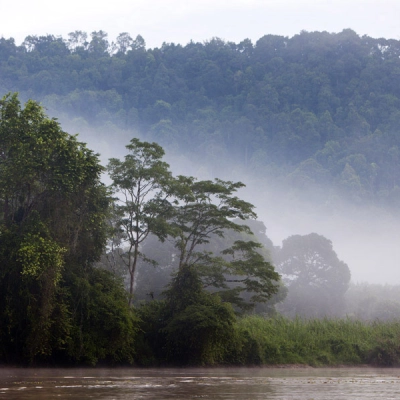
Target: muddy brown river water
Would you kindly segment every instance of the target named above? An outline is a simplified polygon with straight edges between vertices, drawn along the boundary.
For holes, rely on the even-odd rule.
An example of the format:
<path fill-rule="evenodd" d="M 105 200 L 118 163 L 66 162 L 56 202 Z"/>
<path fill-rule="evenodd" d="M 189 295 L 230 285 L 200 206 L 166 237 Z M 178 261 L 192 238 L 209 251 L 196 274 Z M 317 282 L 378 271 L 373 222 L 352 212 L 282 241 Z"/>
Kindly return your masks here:
<path fill-rule="evenodd" d="M 78 400 L 90 399 L 109 400 L 154 399 L 280 399 L 316 400 L 335 399 L 400 399 L 400 369 L 346 368 L 243 368 L 175 369 L 119 369 L 19 369 L 1 368 L 0 373 L 0 399 L 15 400 L 23 400 L 71 399 Z"/>

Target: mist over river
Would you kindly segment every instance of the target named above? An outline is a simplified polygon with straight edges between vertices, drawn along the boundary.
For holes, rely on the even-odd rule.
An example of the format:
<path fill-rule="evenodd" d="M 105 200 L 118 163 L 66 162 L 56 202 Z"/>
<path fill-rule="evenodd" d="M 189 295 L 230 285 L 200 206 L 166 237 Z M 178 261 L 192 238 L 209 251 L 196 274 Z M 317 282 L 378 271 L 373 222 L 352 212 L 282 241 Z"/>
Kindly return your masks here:
<path fill-rule="evenodd" d="M 150 399 L 280 399 L 311 399 L 315 400 L 330 399 L 391 399 L 400 398 L 400 369 L 394 368 L 381 369 L 369 368 L 294 368 L 221 368 L 143 369 L 125 368 L 105 369 L 101 368 L 91 369 L 62 369 L 6 368 L 0 369 L 0 399 L 15 400 L 26 400 L 71 399 L 77 400 L 90 399 L 113 400 Z"/>

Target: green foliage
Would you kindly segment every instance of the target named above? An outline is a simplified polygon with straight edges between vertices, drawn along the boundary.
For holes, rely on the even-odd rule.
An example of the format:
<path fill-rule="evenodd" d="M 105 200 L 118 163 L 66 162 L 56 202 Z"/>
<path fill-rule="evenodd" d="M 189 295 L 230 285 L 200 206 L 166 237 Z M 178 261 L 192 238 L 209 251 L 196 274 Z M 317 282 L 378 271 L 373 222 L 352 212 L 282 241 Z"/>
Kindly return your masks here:
<path fill-rule="evenodd" d="M 126 295 L 121 282 L 110 273 L 100 269 L 92 269 L 84 276 L 70 271 L 65 283 L 70 295 L 68 301 L 71 312 L 71 326 L 68 340 L 64 349 L 60 352 L 59 357 L 65 362 L 95 365 L 100 361 L 113 364 L 118 363 L 133 363 L 135 352 L 135 342 L 138 322 L 133 309 L 128 306 Z"/>
<path fill-rule="evenodd" d="M 24 239 L 24 241 L 18 251 L 18 261 L 21 262 L 22 268 L 21 275 L 25 275 L 37 279 L 50 268 L 54 268 L 54 284 L 57 284 L 61 277 L 61 270 L 64 265 L 63 253 L 67 252 L 65 248 L 61 248 L 58 244 L 37 235 L 28 234 Z"/>
<path fill-rule="evenodd" d="M 197 245 L 208 243 L 212 235 L 223 237 L 224 230 L 231 229 L 238 232 L 249 230 L 246 226 L 237 224 L 233 220 L 237 218 L 244 220 L 250 218 L 254 218 L 256 215 L 253 210 L 254 206 L 234 195 L 237 190 L 245 186 L 243 183 L 226 181 L 215 179 L 215 181 L 198 181 L 193 177 L 178 177 L 177 196 L 181 203 L 176 209 L 175 215 L 173 215 L 172 224 L 177 232 L 176 236 L 178 237 L 176 246 L 181 251 L 181 258 L 180 265 L 189 264 L 193 254 L 193 250 Z"/>
<path fill-rule="evenodd" d="M 281 281 L 277 282 L 278 277 L 271 264 L 271 256 L 267 248 L 273 250 L 272 243 L 265 234 L 265 227 L 262 222 L 254 220 L 234 220 L 239 224 L 245 224 L 254 229 L 255 235 L 247 232 L 224 231 L 224 237 L 213 236 L 211 242 L 199 246 L 197 253 L 199 257 L 195 266 L 205 288 L 213 293 L 217 293 L 225 301 L 233 304 L 236 312 L 254 310 L 258 313 L 273 315 L 275 311 L 275 305 L 286 297 L 286 289 Z M 150 235 L 141 249 L 142 253 L 152 258 L 157 262 L 157 266 L 153 268 L 142 262 L 138 264 L 137 288 L 135 292 L 135 303 L 139 304 L 144 301 L 162 298 L 162 292 L 165 285 L 171 281 L 171 275 L 178 267 L 178 259 L 174 245 L 170 239 L 162 243 L 154 236 Z M 226 249 L 230 249 L 229 254 L 223 254 Z M 260 296 L 261 303 L 256 297 Z M 241 248 L 249 250 L 244 252 Z"/>
<path fill-rule="evenodd" d="M 268 34 L 256 42 L 228 43 L 218 39 L 184 46 L 165 44 L 159 49 L 146 49 L 143 38 L 120 34 L 115 47 L 109 44 L 106 32 L 73 32 L 68 41 L 52 36 L 28 36 L 21 47 L 12 39 L 0 38 L 0 88 L 15 89 L 40 99 L 51 112 L 62 109 L 62 117 L 100 126 L 117 125 L 121 129 L 138 129 L 198 161 L 210 171 L 226 172 L 228 167 L 221 154 L 232 154 L 238 169 L 249 169 L 263 179 L 267 176 L 290 183 L 294 190 L 330 183 L 326 196 L 344 197 L 355 203 L 370 201 L 379 206 L 398 208 L 400 145 L 398 136 L 400 87 L 396 75 L 399 68 L 399 44 L 397 40 L 375 39 L 346 30 L 335 35 L 324 32 L 303 32 L 290 38 Z M 29 100 L 22 109 L 17 97 L 9 95 L 0 102 L 0 318 L 1 360 L 47 360 L 66 351 L 67 343 L 88 343 L 76 339 L 85 333 L 96 336 L 74 310 L 79 308 L 82 315 L 90 315 L 93 304 L 89 300 L 80 308 L 71 300 L 81 298 L 76 287 L 102 299 L 105 291 L 91 288 L 98 281 L 92 275 L 92 263 L 99 258 L 106 239 L 106 219 L 109 195 L 99 180 L 102 169 L 95 154 L 62 130 L 56 120 L 47 118 L 38 103 Z M 195 266 L 202 285 L 213 284 L 223 300 L 237 303 L 261 295 L 257 290 L 263 276 L 273 280 L 272 269 L 254 254 L 264 252 L 254 247 L 239 259 L 240 248 L 222 254 L 222 250 L 236 245 L 222 246 L 215 252 L 215 242 L 228 232 L 233 217 L 253 216 L 246 203 L 234 203 L 234 193 L 242 184 L 179 178 L 173 188 L 180 201 L 176 206 L 174 235 L 183 266 Z M 368 319 L 378 315 L 389 319 L 397 315 L 397 302 L 377 304 L 372 302 L 352 312 Z M 319 354 L 322 362 L 335 362 L 334 352 L 353 348 L 343 339 L 329 338 Z M 92 349 L 85 355 L 71 345 L 71 359 L 92 361 L 113 355 Z M 338 293 L 342 294 L 347 282 L 345 268 L 339 268 L 343 273 L 330 277 L 337 283 Z M 242 346 L 262 351 L 262 344 L 247 332 Z M 266 347 L 277 361 L 288 350 L 270 342 Z M 382 349 L 396 346 L 381 331 Z M 159 233 L 168 227 L 162 217 L 153 227 Z M 266 355 L 262 352 L 247 359 L 263 361 Z M 323 282 L 321 291 L 338 301 Z M 245 299 L 243 285 L 254 292 Z M 108 301 L 117 296 L 117 284 Z M 97 327 L 100 315 L 92 320 Z M 189 320 L 190 315 L 183 314 L 182 320 Z M 389 354 L 380 358 L 397 358 Z M 228 223 L 220 218 L 225 213 Z M 225 206 L 218 209 L 220 199 Z M 200 215 L 206 216 L 202 226 Z M 101 313 L 109 313 L 104 306 Z"/>
<path fill-rule="evenodd" d="M 135 346 L 137 350 L 135 360 L 139 365 L 146 366 L 162 365 L 167 363 L 166 344 L 166 336 L 162 330 L 164 327 L 168 317 L 164 301 L 156 300 L 141 304 L 137 309 L 137 313 L 139 321 L 139 328 L 135 343 Z"/>
<path fill-rule="evenodd" d="M 374 346 L 370 350 L 368 354 L 368 362 L 374 365 L 388 367 L 398 367 L 400 364 L 400 350 L 399 335 L 397 331 L 393 336 L 393 332 L 385 332 L 382 336 L 378 337 Z"/>
<path fill-rule="evenodd" d="M 112 247 L 109 256 L 120 256 L 130 275 L 129 294 L 132 299 L 138 261 L 145 263 L 152 261 L 144 253 L 149 239 L 158 238 L 162 243 L 168 237 L 167 243 L 173 242 L 176 250 L 176 272 L 165 293 L 163 302 L 153 302 L 139 310 L 141 321 L 141 333 L 138 340 L 142 349 L 138 355 L 139 362 L 145 365 L 157 361 L 179 364 L 213 365 L 223 360 L 235 335 L 235 317 L 232 304 L 243 309 L 252 309 L 257 302 L 267 302 L 279 289 L 279 276 L 260 251 L 262 245 L 253 241 L 236 240 L 231 247 L 216 254 L 204 248 L 215 238 L 222 239 L 227 231 L 250 235 L 252 231 L 245 225 L 236 222 L 255 216 L 252 205 L 233 194 L 244 185 L 240 182 L 231 182 L 218 179 L 211 181 L 199 181 L 192 177 L 179 176 L 174 179 L 168 170 L 168 165 L 161 161 L 165 151 L 158 145 L 133 139 L 127 147 L 130 152 L 123 161 L 111 159 L 108 168 L 115 190 L 121 196 L 115 206 L 116 233 L 120 235 L 121 243 L 126 242 L 128 247 L 126 252 L 117 252 Z M 217 288 L 218 292 L 205 291 L 208 286 Z M 244 291 L 251 297 L 245 301 L 241 296 Z M 118 237 L 112 237 L 112 246 L 118 242 Z M 150 257 L 157 252 L 152 245 Z"/>
<path fill-rule="evenodd" d="M 227 264 L 224 273 L 230 276 L 225 280 L 229 283 L 234 283 L 235 287 L 231 291 L 241 292 L 245 291 L 251 295 L 249 300 L 252 307 L 256 303 L 266 303 L 272 296 L 277 293 L 279 288 L 278 283 L 280 279 L 280 275 L 275 271 L 273 265 L 266 261 L 263 255 L 258 252 L 262 245 L 253 241 L 235 241 L 232 247 L 224 250 L 221 254 L 231 256 L 232 260 Z M 242 307 L 246 307 L 246 303 L 242 302 Z"/>
<path fill-rule="evenodd" d="M 97 156 L 74 137 L 62 131 L 56 120 L 47 118 L 39 104 L 30 100 L 23 109 L 16 95 L 8 95 L 0 101 L 0 289 L 0 361 L 15 363 L 81 362 L 94 363 L 101 360 L 132 361 L 135 326 L 122 286 L 104 272 L 93 269 L 93 262 L 99 259 L 106 240 L 106 219 L 110 198 L 100 179 L 103 168 L 99 165 Z"/>
<path fill-rule="evenodd" d="M 207 295 L 202 302 L 196 303 L 188 306 L 181 312 L 176 315 L 164 328 L 168 345 L 169 359 L 173 358 L 175 362 L 184 364 L 211 365 L 219 363 L 223 361 L 225 353 L 227 353 L 228 345 L 234 334 L 234 328 L 233 323 L 235 319 L 233 311 L 229 303 L 222 303 L 218 297 Z"/>
<path fill-rule="evenodd" d="M 263 245 L 250 240 L 237 240 L 228 249 L 219 249 L 215 252 L 206 249 L 212 240 L 224 238 L 228 231 L 251 234 L 249 227 L 237 221 L 256 217 L 253 210 L 254 206 L 234 195 L 237 190 L 244 186 L 241 182 L 223 181 L 219 179 L 212 181 L 197 181 L 193 178 L 179 176 L 175 187 L 178 204 L 174 206 L 173 213 L 170 218 L 174 243 L 178 253 L 178 271 L 188 268 L 195 268 L 204 286 L 218 289 L 221 298 L 243 309 L 253 308 L 255 302 L 265 302 L 278 291 L 279 275 L 274 271 L 274 267 L 258 251 Z M 252 294 L 250 301 L 245 301 L 240 296 L 243 292 L 248 292 Z"/>
<path fill-rule="evenodd" d="M 165 302 L 153 302 L 143 308 L 140 312 L 144 333 L 145 353 L 142 357 L 145 363 L 155 359 L 169 363 L 183 365 L 211 365 L 223 362 L 228 353 L 230 343 L 234 340 L 236 335 L 235 326 L 236 317 L 230 304 L 222 302 L 218 295 L 212 294 L 204 290 L 200 277 L 195 268 L 185 267 L 176 273 L 165 294 Z M 141 356 L 139 352 L 139 362 Z"/>
<path fill-rule="evenodd" d="M 298 318 L 291 320 L 280 317 L 267 319 L 257 316 L 249 316 L 238 320 L 238 330 L 242 343 L 241 351 L 237 356 L 237 360 L 244 364 L 284 364 L 333 365 L 354 365 L 366 363 L 381 365 L 395 365 L 399 363 L 398 352 L 399 343 L 398 330 L 398 322 L 378 323 L 370 323 L 347 319 L 317 319 L 303 320 Z"/>

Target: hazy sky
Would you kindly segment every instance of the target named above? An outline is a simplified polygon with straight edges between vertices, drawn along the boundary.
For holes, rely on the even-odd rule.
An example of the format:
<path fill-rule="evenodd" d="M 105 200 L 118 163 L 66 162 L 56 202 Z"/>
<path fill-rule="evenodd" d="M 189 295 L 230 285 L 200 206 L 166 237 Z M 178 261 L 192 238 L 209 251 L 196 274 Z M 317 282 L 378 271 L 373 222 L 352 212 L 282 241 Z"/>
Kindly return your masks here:
<path fill-rule="evenodd" d="M 82 30 L 89 33 L 96 30 L 105 30 L 112 42 L 120 32 L 129 32 L 134 38 L 138 33 L 144 37 L 148 48 L 159 47 L 164 41 L 185 44 L 191 40 L 203 42 L 214 37 L 237 43 L 248 37 L 254 42 L 265 34 L 277 34 L 291 37 L 302 30 L 338 32 L 346 28 L 351 28 L 361 35 L 366 34 L 373 37 L 382 37 L 400 39 L 400 0 L 193 0 L 189 1 L 175 0 L 71 0 L 65 1 L 43 0 L 20 0 L 14 1 L 0 0 L 0 35 L 6 38 L 13 37 L 19 45 L 27 35 L 42 35 L 46 34 L 61 35 L 66 38 L 68 33 L 77 30 Z"/>

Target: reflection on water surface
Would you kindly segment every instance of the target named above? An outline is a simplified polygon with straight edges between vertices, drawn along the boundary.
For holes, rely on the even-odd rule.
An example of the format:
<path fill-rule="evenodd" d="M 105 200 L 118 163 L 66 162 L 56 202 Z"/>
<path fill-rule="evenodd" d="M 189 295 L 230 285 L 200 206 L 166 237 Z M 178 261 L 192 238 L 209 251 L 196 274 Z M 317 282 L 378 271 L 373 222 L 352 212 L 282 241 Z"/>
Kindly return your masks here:
<path fill-rule="evenodd" d="M 344 368 L 333 369 L 325 368 L 270 368 L 188 369 L 16 369 L 2 368 L 0 372 L 0 399 L 14 400 L 81 399 L 119 400 L 142 399 L 300 399 L 315 400 L 332 399 L 400 399 L 400 369 Z"/>

